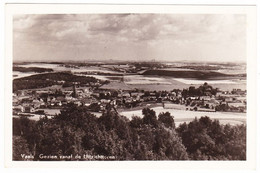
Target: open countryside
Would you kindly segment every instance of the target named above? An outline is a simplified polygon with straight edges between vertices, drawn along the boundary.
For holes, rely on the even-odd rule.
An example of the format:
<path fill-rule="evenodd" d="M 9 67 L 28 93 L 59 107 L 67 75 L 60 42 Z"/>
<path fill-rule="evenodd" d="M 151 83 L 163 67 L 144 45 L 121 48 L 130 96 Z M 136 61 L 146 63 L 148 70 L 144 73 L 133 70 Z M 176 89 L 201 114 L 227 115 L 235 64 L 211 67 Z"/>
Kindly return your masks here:
<path fill-rule="evenodd" d="M 188 122 L 197 117 L 197 118 L 206 115 L 213 119 L 219 119 L 221 123 L 241 124 L 246 122 L 246 114 L 241 112 L 246 112 L 245 91 L 246 87 L 245 68 L 243 64 L 211 64 L 211 66 L 185 63 L 149 63 L 117 62 L 110 64 L 99 62 L 93 62 L 91 63 L 14 63 L 14 90 L 18 85 L 18 89 L 14 91 L 15 95 L 13 100 L 23 104 L 14 103 L 14 113 L 22 115 L 31 114 L 30 118 L 36 120 L 43 116 L 38 116 L 33 112 L 37 111 L 50 116 L 60 113 L 60 109 L 68 102 L 73 102 L 82 105 L 99 104 L 98 112 L 103 111 L 101 106 L 114 100 L 116 108 L 123 110 L 120 114 L 130 118 L 134 115 L 137 116 L 142 116 L 142 108 L 146 105 L 151 105 L 147 102 L 162 103 L 154 109 L 158 115 L 161 112 L 169 112 L 175 117 L 176 123 Z M 83 87 L 79 82 L 75 81 L 76 90 L 78 97 L 74 99 L 71 95 L 73 91 L 72 83 L 60 79 L 47 85 L 42 88 L 37 88 L 41 86 L 30 86 L 30 84 L 25 88 L 19 89 L 19 80 L 27 79 L 26 77 L 48 74 L 61 73 L 67 72 L 73 75 L 96 79 L 94 86 L 87 83 Z M 184 99 L 181 92 L 186 89 L 197 88 L 205 83 L 217 88 L 215 95 L 209 94 L 203 98 L 203 102 L 214 102 L 215 100 L 219 103 L 211 103 L 214 108 L 209 110 L 207 113 L 199 110 L 195 111 L 190 110 L 197 106 L 189 106 Z M 216 107 L 220 102 L 227 104 L 234 105 L 234 109 L 227 112 L 219 111 L 215 112 Z M 197 78 L 182 76 L 173 72 L 202 72 L 205 77 L 200 77 L 200 73 Z M 147 73 L 153 70 L 156 73 L 156 69 L 173 70 L 171 74 L 177 74 L 173 78 L 171 75 L 153 74 L 152 76 Z M 207 74 L 214 73 L 218 74 L 219 69 L 228 71 L 228 74 L 220 73 L 220 77 L 207 75 Z M 106 95 L 114 92 L 118 97 L 106 96 L 101 97 L 100 95 Z M 171 105 L 169 109 L 162 106 L 164 102 Z M 49 97 L 58 91 L 62 93 L 58 96 Z M 200 104 L 194 96 L 189 98 Z M 128 93 L 133 93 L 137 96 L 133 97 Z M 31 107 L 35 111 L 30 111 L 27 107 Z M 206 104 L 199 106 L 204 109 Z M 27 103 L 25 99 L 33 101 Z M 241 92 L 237 95 L 233 92 Z M 49 96 L 42 97 L 44 94 Z M 221 98 L 217 100 L 216 96 Z M 182 111 L 178 106 L 182 107 Z"/>
<path fill-rule="evenodd" d="M 20 160 L 245 160 L 246 128 L 247 121 L 246 82 L 245 64 L 220 64 L 216 63 L 196 64 L 192 63 L 136 62 L 58 62 L 51 63 L 45 62 L 39 63 L 22 62 L 14 63 L 13 70 L 13 160 Z M 90 157 L 74 158 L 75 155 L 87 155 Z M 227 73 L 219 72 L 220 68 Z M 64 156 L 70 157 L 60 157 L 60 153 Z"/>

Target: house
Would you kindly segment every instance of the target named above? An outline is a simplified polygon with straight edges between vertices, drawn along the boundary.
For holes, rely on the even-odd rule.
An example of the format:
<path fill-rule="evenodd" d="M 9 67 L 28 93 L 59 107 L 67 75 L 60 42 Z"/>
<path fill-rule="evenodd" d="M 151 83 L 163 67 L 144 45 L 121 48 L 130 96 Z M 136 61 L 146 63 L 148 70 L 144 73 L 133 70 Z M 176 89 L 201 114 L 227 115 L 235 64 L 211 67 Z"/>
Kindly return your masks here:
<path fill-rule="evenodd" d="M 59 84 L 64 84 L 66 82 L 64 80 L 60 80 L 56 82 Z"/>
<path fill-rule="evenodd" d="M 234 99 L 231 97 L 226 97 L 225 100 L 225 102 L 232 102 Z"/>
<path fill-rule="evenodd" d="M 83 104 L 79 101 L 75 101 L 74 104 L 78 106 L 81 106 Z"/>
<path fill-rule="evenodd" d="M 57 99 L 53 96 L 48 96 L 47 98 L 47 102 L 53 102 Z"/>
<path fill-rule="evenodd" d="M 241 112 L 246 112 L 246 104 L 244 103 L 228 103 L 228 105 L 231 111 L 233 111 L 238 112 L 236 111 Z"/>
<path fill-rule="evenodd" d="M 234 103 L 229 103 L 227 104 L 231 107 L 240 108 L 245 108 L 246 106 L 247 105 L 241 102 L 239 103 L 240 102 L 236 102 Z"/>
<path fill-rule="evenodd" d="M 101 99 L 100 101 L 101 103 L 105 103 L 106 104 L 110 102 L 112 100 L 106 99 Z"/>
<path fill-rule="evenodd" d="M 17 96 L 25 96 L 26 95 L 25 91 L 21 90 L 20 90 L 16 92 L 17 94 Z"/>
<path fill-rule="evenodd" d="M 36 94 L 40 95 L 41 94 L 49 94 L 49 91 L 43 90 L 38 90 L 37 89 Z"/>
<path fill-rule="evenodd" d="M 224 95 L 221 91 L 217 91 L 219 92 L 216 92 L 216 97 L 220 97 Z"/>
<path fill-rule="evenodd" d="M 212 95 L 211 90 L 209 92 L 208 89 L 203 93 L 207 96 L 211 96 Z"/>
<path fill-rule="evenodd" d="M 215 109 L 211 109 L 203 108 L 197 108 L 197 111 L 206 112 L 216 112 Z"/>
<path fill-rule="evenodd" d="M 212 99 L 211 98 L 210 96 L 200 96 L 200 100 L 208 101 Z"/>
<path fill-rule="evenodd" d="M 12 101 L 14 106 L 16 105 L 17 106 L 19 102 L 18 98 L 15 97 L 14 96 Z"/>
<path fill-rule="evenodd" d="M 24 112 L 27 113 L 35 112 L 35 109 L 33 107 L 29 106 L 25 106 L 24 108 Z"/>
<path fill-rule="evenodd" d="M 152 92 L 150 92 L 150 96 L 156 96 L 156 93 Z"/>
<path fill-rule="evenodd" d="M 56 105 L 58 106 L 62 106 L 62 102 L 60 101 L 56 101 Z"/>
<path fill-rule="evenodd" d="M 219 105 L 227 105 L 227 102 L 223 101 L 219 103 L 221 104 Z"/>
<path fill-rule="evenodd" d="M 174 97 L 178 96 L 177 95 L 176 92 L 171 92 L 171 96 Z"/>
<path fill-rule="evenodd" d="M 65 98 L 65 100 L 73 100 L 73 97 L 70 95 L 66 95 Z"/>
<path fill-rule="evenodd" d="M 133 97 L 138 97 L 139 96 L 140 97 L 144 95 L 144 93 L 134 92 L 132 92 L 131 95 Z"/>
<path fill-rule="evenodd" d="M 219 101 L 218 101 L 214 99 L 210 99 L 207 103 L 214 104 L 215 105 L 219 105 Z"/>
<path fill-rule="evenodd" d="M 83 105 L 88 106 L 92 105 L 90 104 L 92 103 L 86 103 Z"/>
<path fill-rule="evenodd" d="M 42 102 L 42 101 L 36 99 L 35 98 L 32 102 L 33 107 L 35 108 L 39 108 L 41 106 Z"/>
<path fill-rule="evenodd" d="M 24 112 L 25 111 L 23 106 L 19 105 L 17 106 L 13 106 L 13 112 L 17 113 L 20 112 Z"/>
<path fill-rule="evenodd" d="M 197 100 L 199 98 L 197 97 L 188 97 L 192 100 Z"/>
<path fill-rule="evenodd" d="M 130 96 L 131 95 L 127 92 L 128 93 L 122 93 L 122 97 L 125 98 L 129 98 Z"/>
<path fill-rule="evenodd" d="M 244 91 L 240 89 L 233 89 L 231 93 L 233 94 L 244 95 L 246 94 L 246 90 Z"/>
<path fill-rule="evenodd" d="M 21 100 L 22 98 L 22 103 L 32 103 L 33 99 L 32 98 L 28 96 L 25 96 L 21 98 L 20 96 Z"/>
<path fill-rule="evenodd" d="M 95 92 L 94 92 L 90 95 L 97 98 L 99 98 L 100 94 L 101 93 Z"/>
<path fill-rule="evenodd" d="M 214 99 L 210 99 L 212 100 L 206 101 L 205 100 L 204 105 L 207 107 L 205 108 L 209 108 L 214 109 L 218 104 L 219 106 L 220 102 Z"/>
<path fill-rule="evenodd" d="M 87 87 L 81 90 L 85 93 L 90 93 L 91 92 L 91 88 L 89 87 Z"/>
<path fill-rule="evenodd" d="M 56 99 L 58 101 L 62 101 L 60 102 L 65 101 L 66 101 L 66 99 L 64 95 L 60 95 L 62 96 L 57 96 Z"/>
<path fill-rule="evenodd" d="M 131 96 L 137 100 L 141 100 L 140 99 L 144 94 L 145 93 L 134 92 L 130 94 L 132 95 Z"/>
<path fill-rule="evenodd" d="M 133 99 L 131 98 L 127 98 L 123 100 L 123 103 L 132 103 L 133 101 Z"/>

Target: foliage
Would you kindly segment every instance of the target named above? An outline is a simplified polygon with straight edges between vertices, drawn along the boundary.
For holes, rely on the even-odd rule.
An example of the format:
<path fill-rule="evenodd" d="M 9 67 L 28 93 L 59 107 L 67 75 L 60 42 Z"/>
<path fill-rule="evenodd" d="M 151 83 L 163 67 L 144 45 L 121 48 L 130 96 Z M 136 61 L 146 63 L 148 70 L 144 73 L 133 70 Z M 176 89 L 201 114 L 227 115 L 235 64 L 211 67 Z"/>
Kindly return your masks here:
<path fill-rule="evenodd" d="M 30 154 L 29 151 L 28 144 L 27 142 L 23 137 L 19 136 L 13 136 L 13 160 L 23 160 L 22 156 L 20 155 L 24 154 L 28 155 Z M 25 160 L 27 160 L 26 158 Z"/>
<path fill-rule="evenodd" d="M 147 108 L 144 108 L 142 111 L 143 115 L 144 115 L 143 119 L 143 123 L 149 125 L 153 125 L 151 126 L 157 127 L 158 125 L 158 123 L 155 111 L 151 109 Z"/>
<path fill-rule="evenodd" d="M 40 73 L 47 72 L 51 72 L 54 70 L 50 68 L 46 68 L 34 67 L 20 67 L 14 66 L 13 69 L 13 71 L 26 72 L 35 72 Z"/>
<path fill-rule="evenodd" d="M 14 137 L 13 144 L 13 160 L 21 160 L 21 152 L 35 155 L 34 160 L 61 160 L 59 159 L 39 158 L 39 154 L 48 155 L 81 155 L 86 154 L 94 157 L 91 158 L 66 158 L 62 160 L 186 160 L 190 159 L 194 160 L 215 159 L 245 160 L 245 156 L 246 126 L 240 126 L 220 125 L 218 121 L 213 121 L 207 117 L 203 117 L 198 120 L 196 119 L 188 124 L 181 124 L 176 130 L 173 117 L 168 112 L 160 114 L 158 120 L 154 111 L 148 108 L 143 109 L 143 118 L 137 117 L 133 117 L 131 121 L 125 117 L 117 114 L 114 110 L 105 111 L 102 116 L 98 117 L 88 112 L 88 107 L 82 106 L 76 106 L 73 104 L 68 104 L 60 113 L 51 119 L 43 118 L 36 122 L 23 117 L 13 119 L 13 133 Z M 100 158 L 96 156 L 104 156 L 104 158 Z"/>
<path fill-rule="evenodd" d="M 174 117 L 171 116 L 169 112 L 165 112 L 167 113 L 160 113 L 158 117 L 159 117 L 158 120 L 159 121 L 165 125 L 165 127 L 170 128 L 175 128 Z"/>
<path fill-rule="evenodd" d="M 210 71 L 183 71 L 179 71 L 161 70 L 148 70 L 141 74 L 146 75 L 152 75 L 165 76 L 169 76 L 179 78 L 192 78 L 200 80 L 204 79 L 211 79 L 219 77 L 235 77 L 235 75 L 230 75 L 222 73 Z"/>
<path fill-rule="evenodd" d="M 179 126 L 176 130 L 182 139 L 183 143 L 187 149 L 188 154 L 192 160 L 246 160 L 246 126 L 242 125 L 232 126 L 228 124 L 226 125 L 220 125 L 219 121 L 215 120 L 213 121 L 208 117 L 206 116 L 199 119 L 194 120 L 188 124 L 184 123 Z"/>
<path fill-rule="evenodd" d="M 212 87 L 213 86 L 209 85 L 205 82 L 205 83 L 197 88 L 194 87 L 196 86 L 190 86 L 188 90 L 184 89 L 182 92 L 183 97 L 186 98 L 188 96 L 192 97 L 197 96 L 207 96 L 216 95 L 217 91 L 217 89 Z M 188 104 L 189 106 L 189 103 Z"/>

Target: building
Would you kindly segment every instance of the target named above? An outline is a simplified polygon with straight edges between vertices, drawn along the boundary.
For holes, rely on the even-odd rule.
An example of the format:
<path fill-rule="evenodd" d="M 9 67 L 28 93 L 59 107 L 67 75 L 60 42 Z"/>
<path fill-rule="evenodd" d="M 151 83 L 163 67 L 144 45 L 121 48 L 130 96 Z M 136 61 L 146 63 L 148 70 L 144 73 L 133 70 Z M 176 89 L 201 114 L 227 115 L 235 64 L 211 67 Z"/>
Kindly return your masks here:
<path fill-rule="evenodd" d="M 24 108 L 24 112 L 27 113 L 35 112 L 35 109 L 33 107 L 29 106 L 25 106 Z"/>
<path fill-rule="evenodd" d="M 200 100 L 208 101 L 212 99 L 211 98 L 210 96 L 200 96 Z"/>
<path fill-rule="evenodd" d="M 76 86 L 77 85 L 73 84 L 73 88 L 72 97 L 77 98 L 78 95 L 77 94 Z"/>
<path fill-rule="evenodd" d="M 13 113 L 25 112 L 23 111 L 25 111 L 23 106 L 19 105 L 17 106 L 13 106 Z"/>
<path fill-rule="evenodd" d="M 246 90 L 244 91 L 240 89 L 233 89 L 232 92 L 232 94 L 243 95 L 247 94 L 246 93 Z"/>

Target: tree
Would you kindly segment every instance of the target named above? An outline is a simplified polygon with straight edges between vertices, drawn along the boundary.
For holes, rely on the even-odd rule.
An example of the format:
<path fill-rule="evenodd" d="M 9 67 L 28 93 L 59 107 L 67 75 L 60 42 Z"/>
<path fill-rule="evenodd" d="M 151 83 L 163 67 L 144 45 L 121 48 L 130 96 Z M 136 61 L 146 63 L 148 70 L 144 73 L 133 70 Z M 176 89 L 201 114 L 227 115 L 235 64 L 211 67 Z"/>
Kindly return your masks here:
<path fill-rule="evenodd" d="M 130 127 L 135 128 L 140 128 L 142 125 L 142 118 L 141 118 L 137 116 L 133 116 L 131 121 L 130 122 Z"/>
<path fill-rule="evenodd" d="M 160 113 L 158 117 L 159 117 L 158 120 L 159 122 L 163 123 L 165 127 L 169 128 L 173 128 L 174 129 L 175 127 L 174 118 L 175 117 L 171 116 L 169 112 L 165 112 L 167 113 Z"/>
<path fill-rule="evenodd" d="M 20 136 L 24 138 L 22 139 L 25 139 L 28 145 L 29 151 L 33 154 L 35 154 L 36 150 L 36 143 L 38 139 L 39 135 L 37 132 L 38 132 L 36 125 L 36 122 L 27 118 L 28 117 L 22 117 L 18 118 L 13 118 L 13 135 L 16 136 Z"/>
<path fill-rule="evenodd" d="M 151 109 L 147 108 L 144 108 L 142 111 L 143 115 L 144 115 L 143 119 L 143 123 L 148 125 L 152 125 L 152 126 L 156 127 L 158 126 L 158 122 L 155 111 Z"/>
<path fill-rule="evenodd" d="M 36 122 L 23 117 L 13 119 L 13 156 L 14 160 L 19 160 L 21 152 L 38 156 L 39 154 L 50 155 L 73 155 L 85 153 L 94 156 L 100 155 L 107 156 L 113 156 L 117 160 L 186 160 L 190 159 L 195 160 L 246 160 L 246 125 L 240 125 L 234 126 L 228 125 L 221 125 L 217 120 L 212 120 L 208 117 L 195 118 L 192 122 L 181 124 L 178 128 L 174 129 L 174 119 L 169 112 L 159 114 L 158 121 L 154 110 L 147 108 L 143 109 L 144 118 L 133 117 L 131 121 L 125 117 L 120 115 L 113 111 L 106 111 L 102 116 L 98 117 L 90 113 L 86 107 L 78 107 L 73 104 L 69 104 L 62 109 L 60 114 L 51 119 L 43 118 Z M 41 160 L 35 156 L 34 160 Z M 72 158 L 67 160 L 74 160 Z"/>
<path fill-rule="evenodd" d="M 188 154 L 192 160 L 246 160 L 246 129 L 244 125 L 240 125 L 234 126 L 226 125 L 224 126 L 219 124 L 219 121 L 216 120 L 212 121 L 209 117 L 205 116 L 207 117 L 202 117 L 198 120 L 196 119 L 191 122 L 187 125 L 186 123 L 180 125 L 177 129 L 177 131 L 181 138 L 184 145 L 187 149 Z"/>
<path fill-rule="evenodd" d="M 22 154 L 29 155 L 30 155 L 30 154 L 27 141 L 22 137 L 20 136 L 13 136 L 13 160 L 32 160 L 30 159 L 24 159 L 22 156 Z"/>

